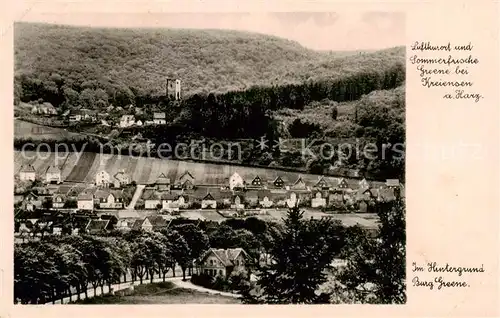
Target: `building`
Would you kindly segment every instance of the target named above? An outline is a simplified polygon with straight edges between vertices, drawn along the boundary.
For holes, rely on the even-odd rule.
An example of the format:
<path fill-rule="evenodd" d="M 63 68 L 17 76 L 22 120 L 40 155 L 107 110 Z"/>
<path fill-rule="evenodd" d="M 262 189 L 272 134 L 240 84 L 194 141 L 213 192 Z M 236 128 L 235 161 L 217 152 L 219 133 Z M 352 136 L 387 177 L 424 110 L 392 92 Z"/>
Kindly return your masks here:
<path fill-rule="evenodd" d="M 311 201 L 311 207 L 314 208 L 322 207 L 326 207 L 327 203 L 326 202 L 326 197 L 328 197 L 321 192 L 322 191 L 317 191 Z"/>
<path fill-rule="evenodd" d="M 305 190 L 308 188 L 300 175 L 298 178 L 291 187 L 291 189 L 298 190 Z"/>
<path fill-rule="evenodd" d="M 46 171 L 46 182 L 49 183 L 57 183 L 57 184 L 61 183 L 61 170 L 56 166 L 49 166 Z"/>
<path fill-rule="evenodd" d="M 131 176 L 124 172 L 124 170 L 121 170 L 113 176 L 113 181 L 115 189 L 116 188 L 118 188 L 129 185 L 131 182 Z"/>
<path fill-rule="evenodd" d="M 273 186 L 276 188 L 283 188 L 284 186 L 284 180 L 279 176 L 277 176 L 273 182 Z"/>
<path fill-rule="evenodd" d="M 121 191 L 109 191 L 100 190 L 95 193 L 95 198 L 97 201 L 97 203 L 101 209 L 121 209 L 124 207 L 123 198 Z"/>
<path fill-rule="evenodd" d="M 107 230 L 110 223 L 110 220 L 92 219 L 91 218 L 85 227 L 85 232 L 89 234 L 96 234 Z"/>
<path fill-rule="evenodd" d="M 195 184 L 195 180 L 191 173 L 189 171 L 185 171 L 179 178 L 177 183 L 182 189 L 189 190 L 193 189 L 193 188 Z"/>
<path fill-rule="evenodd" d="M 28 211 L 33 211 L 42 207 L 43 202 L 43 198 L 40 196 L 32 192 L 30 192 L 25 198 L 23 202 L 23 207 Z"/>
<path fill-rule="evenodd" d="M 175 100 L 180 100 L 181 98 L 181 81 L 178 79 L 176 79 L 175 84 Z"/>
<path fill-rule="evenodd" d="M 205 274 L 212 276 L 220 276 L 226 278 L 234 272 L 241 272 L 249 274 L 249 268 L 246 266 L 250 258 L 248 254 L 241 248 L 225 249 L 215 249 L 211 248 L 201 257 L 199 264 L 199 272 Z"/>
<path fill-rule="evenodd" d="M 80 122 L 82 119 L 82 115 L 80 114 L 71 114 L 69 117 L 69 122 L 72 123 Z"/>
<path fill-rule="evenodd" d="M 77 208 L 80 210 L 93 210 L 94 208 L 94 199 L 92 194 L 90 193 L 81 193 L 77 198 Z"/>
<path fill-rule="evenodd" d="M 168 227 L 169 223 L 170 222 L 160 216 L 148 216 L 147 218 L 141 219 L 136 220 L 132 226 L 132 230 L 141 230 L 148 231 L 161 230 Z"/>
<path fill-rule="evenodd" d="M 66 200 L 66 196 L 64 194 L 58 193 L 59 194 L 54 194 L 52 198 L 52 207 L 57 209 L 59 208 L 63 208 L 65 204 Z"/>
<path fill-rule="evenodd" d="M 119 125 L 121 128 L 125 128 L 133 126 L 135 123 L 135 116 L 133 115 L 123 115 L 120 120 Z"/>
<path fill-rule="evenodd" d="M 145 209 L 155 210 L 159 208 L 162 204 L 161 199 L 161 194 L 155 193 L 157 192 L 153 189 L 145 189 L 143 193 L 142 198 L 144 201 Z"/>
<path fill-rule="evenodd" d="M 166 123 L 166 116 L 164 112 L 155 112 L 153 115 L 153 120 L 154 124 L 159 125 L 165 125 Z"/>
<path fill-rule="evenodd" d="M 155 185 L 157 190 L 160 191 L 169 191 L 170 189 L 170 179 L 163 173 L 161 173 L 156 180 Z"/>
<path fill-rule="evenodd" d="M 319 190 L 328 190 L 330 187 L 329 183 L 326 180 L 322 175 L 318 180 L 318 182 L 312 187 Z"/>
<path fill-rule="evenodd" d="M 257 175 L 258 176 L 255 176 L 253 180 L 251 182 L 251 186 L 254 187 L 259 188 L 263 186 L 263 183 L 261 178 Z"/>
<path fill-rule="evenodd" d="M 95 181 L 96 186 L 104 187 L 108 187 L 110 184 L 111 183 L 110 176 L 106 171 L 102 170 L 101 170 L 96 174 Z"/>
<path fill-rule="evenodd" d="M 348 187 L 349 187 L 347 182 L 344 178 L 340 178 L 338 181 L 337 188 L 342 189 L 348 189 Z"/>
<path fill-rule="evenodd" d="M 244 199 L 242 195 L 234 195 L 232 199 L 231 209 L 234 209 L 239 210 L 244 209 L 245 205 L 244 204 Z"/>
<path fill-rule="evenodd" d="M 235 171 L 231 177 L 230 176 L 229 182 L 229 186 L 230 190 L 232 190 L 245 187 L 244 186 L 244 182 L 241 176 L 236 172 Z"/>
<path fill-rule="evenodd" d="M 217 203 L 214 197 L 209 193 L 207 193 L 201 202 L 201 208 L 204 209 L 216 209 L 217 207 Z"/>
<path fill-rule="evenodd" d="M 143 122 L 141 120 L 137 120 L 137 123 L 136 121 L 135 125 L 140 127 L 143 126 Z"/>
<path fill-rule="evenodd" d="M 400 185 L 400 183 L 398 179 L 387 179 L 386 181 L 386 185 L 388 188 L 392 188 L 394 189 L 399 187 Z"/>
<path fill-rule="evenodd" d="M 20 172 L 19 171 L 19 176 L 21 181 L 35 181 L 36 177 L 36 173 L 35 168 L 31 165 L 25 165 L 27 166 L 22 166 Z"/>
<path fill-rule="evenodd" d="M 366 189 L 370 188 L 370 185 L 368 181 L 364 178 L 358 183 L 360 189 Z"/>

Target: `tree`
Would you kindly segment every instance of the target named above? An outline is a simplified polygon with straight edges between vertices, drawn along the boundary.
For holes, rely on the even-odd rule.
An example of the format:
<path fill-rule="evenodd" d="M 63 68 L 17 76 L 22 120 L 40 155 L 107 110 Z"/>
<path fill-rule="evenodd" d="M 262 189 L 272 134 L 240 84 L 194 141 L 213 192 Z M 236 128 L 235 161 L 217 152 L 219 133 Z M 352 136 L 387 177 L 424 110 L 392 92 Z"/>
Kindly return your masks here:
<path fill-rule="evenodd" d="M 189 247 L 185 239 L 177 231 L 173 230 L 166 230 L 165 234 L 167 238 L 172 245 L 173 249 L 173 257 L 177 263 L 181 268 L 183 272 L 183 280 L 186 280 L 186 269 L 190 266 L 191 262 L 191 252 Z M 175 273 L 175 268 L 174 271 Z"/>
<path fill-rule="evenodd" d="M 185 240 L 189 248 L 192 261 L 197 261 L 208 248 L 209 246 L 209 240 L 207 235 L 203 231 L 199 229 L 193 224 L 184 224 L 173 227 Z M 192 272 L 192 262 L 190 268 L 189 266 L 189 271 Z"/>
<path fill-rule="evenodd" d="M 370 237 L 366 230 L 359 229 L 351 234 L 345 254 L 348 262 L 346 269 L 336 277 L 343 285 L 339 292 L 351 295 L 350 302 L 389 304 L 402 304 L 406 302 L 405 284 L 406 243 L 405 204 L 399 196 L 394 203 L 385 203 L 379 209 L 380 224 L 375 238 Z"/>
<path fill-rule="evenodd" d="M 297 206 L 290 209 L 284 222 L 284 228 L 282 234 L 274 237 L 274 245 L 269 251 L 273 260 L 270 265 L 263 266 L 257 283 L 262 289 L 261 295 L 251 296 L 245 291 L 244 302 L 258 302 L 280 304 L 311 304 L 325 301 L 325 297 L 316 293 L 319 286 L 327 280 L 324 270 L 328 268 L 333 257 L 329 250 L 324 248 L 328 243 L 328 237 L 322 232 L 331 225 L 331 221 L 327 219 L 313 222 L 303 219 L 303 214 Z"/>

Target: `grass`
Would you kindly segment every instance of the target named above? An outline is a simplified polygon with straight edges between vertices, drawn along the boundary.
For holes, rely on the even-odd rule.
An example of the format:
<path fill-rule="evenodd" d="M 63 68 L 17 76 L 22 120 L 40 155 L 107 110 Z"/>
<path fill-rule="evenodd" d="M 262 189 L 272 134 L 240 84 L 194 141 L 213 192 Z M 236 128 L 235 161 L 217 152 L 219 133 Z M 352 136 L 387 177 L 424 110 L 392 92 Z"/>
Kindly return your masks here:
<path fill-rule="evenodd" d="M 92 298 L 75 302 L 73 304 L 237 304 L 241 302 L 234 298 L 217 295 L 213 295 L 183 288 L 178 288 L 171 282 L 163 282 L 136 286 L 133 294 L 125 296 L 111 295 L 99 296 Z"/>
<path fill-rule="evenodd" d="M 214 181 L 223 182 L 236 171 L 243 179 L 249 182 L 257 175 L 264 180 L 272 182 L 279 174 L 287 185 L 295 182 L 300 175 L 306 184 L 312 186 L 316 183 L 319 177 L 318 175 L 280 171 L 270 168 L 261 168 L 227 165 L 218 165 L 209 163 L 185 162 L 174 160 L 164 160 L 156 158 L 141 157 L 136 159 L 126 156 L 114 155 L 115 159 L 107 154 L 83 153 L 78 161 L 76 159 L 77 153 L 70 153 L 63 167 L 63 179 L 78 182 L 93 182 L 96 174 L 101 166 L 101 160 L 109 174 L 113 175 L 122 169 L 130 175 L 137 184 L 151 184 L 155 182 L 161 171 L 173 179 L 187 170 L 192 174 L 197 185 L 211 185 Z M 47 167 L 50 160 L 51 164 L 55 164 L 55 157 L 45 153 L 42 157 L 33 152 L 25 151 L 23 156 L 20 151 L 15 151 L 14 164 L 16 173 L 22 165 L 31 164 L 35 167 L 38 176 L 42 176 L 44 172 L 40 167 Z M 331 184 L 336 184 L 338 178 L 332 177 L 324 177 Z M 356 179 L 346 181 L 356 184 Z M 129 162 L 138 160 L 133 165 Z M 65 160 L 60 160 L 61 165 Z"/>
<path fill-rule="evenodd" d="M 59 139 L 76 137 L 80 136 L 79 134 L 66 131 L 66 129 L 49 127 L 15 119 L 14 122 L 14 136 L 17 138 L 24 138 L 41 139 L 39 140 L 48 139 Z"/>

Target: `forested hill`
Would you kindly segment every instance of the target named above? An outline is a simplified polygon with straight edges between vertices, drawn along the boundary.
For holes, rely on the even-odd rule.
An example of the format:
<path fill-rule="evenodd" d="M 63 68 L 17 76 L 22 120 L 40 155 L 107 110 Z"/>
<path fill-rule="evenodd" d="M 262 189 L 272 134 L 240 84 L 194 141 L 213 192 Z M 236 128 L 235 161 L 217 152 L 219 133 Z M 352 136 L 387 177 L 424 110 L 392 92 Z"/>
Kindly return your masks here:
<path fill-rule="evenodd" d="M 77 101 L 85 89 L 84 99 L 94 99 L 115 104 L 125 103 L 137 96 L 164 94 L 165 77 L 180 78 L 183 83 L 183 92 L 185 96 L 197 93 L 221 92 L 243 90 L 255 85 L 271 85 L 296 84 L 343 78 L 368 72 L 383 73 L 397 65 L 405 65 L 405 48 L 401 47 L 368 53 L 356 52 L 351 54 L 313 51 L 305 48 L 295 42 L 266 35 L 233 31 L 211 30 L 157 29 L 115 29 L 61 26 L 46 24 L 16 23 L 14 27 L 15 67 L 15 96 L 18 100 L 29 101 L 41 98 L 56 105 L 62 102 L 60 93 L 64 92 L 65 100 Z"/>

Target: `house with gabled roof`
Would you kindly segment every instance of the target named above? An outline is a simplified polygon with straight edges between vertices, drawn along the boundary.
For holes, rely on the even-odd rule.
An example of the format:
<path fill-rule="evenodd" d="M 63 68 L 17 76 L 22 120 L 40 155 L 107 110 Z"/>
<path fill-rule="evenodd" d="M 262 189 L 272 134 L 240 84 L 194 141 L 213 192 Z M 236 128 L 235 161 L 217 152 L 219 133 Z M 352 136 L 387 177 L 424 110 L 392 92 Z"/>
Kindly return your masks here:
<path fill-rule="evenodd" d="M 163 173 L 161 173 L 157 178 L 155 182 L 156 189 L 159 191 L 166 191 L 170 190 L 170 179 Z"/>
<path fill-rule="evenodd" d="M 158 209 L 161 204 L 161 194 L 156 192 L 155 189 L 145 189 L 142 194 L 142 198 L 144 201 L 145 209 Z"/>
<path fill-rule="evenodd" d="M 113 181 L 115 189 L 116 188 L 118 188 L 129 185 L 131 182 L 131 178 L 129 174 L 125 173 L 126 172 L 122 169 L 113 176 Z"/>
<path fill-rule="evenodd" d="M 36 171 L 33 165 L 29 164 L 21 167 L 19 174 L 19 177 L 21 181 L 35 181 L 36 177 Z"/>
<path fill-rule="evenodd" d="M 341 189 L 348 189 L 349 187 L 348 183 L 347 182 L 344 178 L 340 178 L 339 180 L 338 178 L 338 182 L 336 188 Z"/>
<path fill-rule="evenodd" d="M 307 187 L 304 181 L 300 175 L 295 182 L 294 182 L 290 188 L 290 189 L 297 190 L 306 190 L 307 188 Z"/>
<path fill-rule="evenodd" d="M 57 209 L 58 208 L 63 208 L 65 204 L 66 200 L 66 195 L 65 195 L 61 193 L 55 193 L 52 198 L 52 207 Z"/>
<path fill-rule="evenodd" d="M 123 193 L 120 191 L 106 189 L 104 190 L 100 190 L 96 191 L 95 196 L 96 203 L 98 204 L 100 209 L 121 209 L 124 207 L 123 198 Z"/>
<path fill-rule="evenodd" d="M 192 190 L 195 185 L 195 180 L 191 173 L 190 172 L 186 170 L 178 179 L 177 184 L 183 189 L 190 190 L 191 188 Z"/>
<path fill-rule="evenodd" d="M 365 179 L 367 178 L 363 178 L 358 184 L 360 189 L 366 189 L 370 188 L 370 183 Z"/>
<path fill-rule="evenodd" d="M 108 225 L 110 224 L 110 220 L 92 219 L 91 218 L 85 227 L 85 232 L 89 234 L 96 234 L 104 231 L 108 229 Z"/>
<path fill-rule="evenodd" d="M 111 179 L 109 173 L 102 169 L 101 169 L 96 173 L 95 182 L 96 186 L 103 187 L 109 187 L 109 186 L 111 183 Z"/>
<path fill-rule="evenodd" d="M 216 209 L 217 207 L 217 202 L 213 195 L 209 192 L 203 197 L 203 198 L 201 202 L 201 208 L 204 209 Z"/>
<path fill-rule="evenodd" d="M 329 183 L 327 181 L 324 176 L 320 176 L 322 177 L 319 177 L 318 181 L 314 184 L 313 188 L 319 190 L 328 190 L 330 187 Z"/>
<path fill-rule="evenodd" d="M 26 195 L 22 204 L 23 207 L 28 211 L 33 211 L 42 207 L 43 202 L 43 198 L 39 195 L 34 193 L 35 192 L 31 192 Z"/>
<path fill-rule="evenodd" d="M 231 176 L 229 180 L 229 186 L 230 190 L 234 190 L 240 188 L 244 188 L 244 181 L 242 177 L 236 172 L 234 172 Z"/>
<path fill-rule="evenodd" d="M 61 172 L 60 168 L 54 165 L 52 165 L 48 167 L 45 172 L 45 179 L 46 183 L 55 183 L 57 184 L 61 183 Z"/>
<path fill-rule="evenodd" d="M 199 271 L 201 273 L 209 275 L 213 277 L 218 276 L 226 278 L 234 272 L 241 272 L 249 275 L 249 270 L 248 266 L 250 259 L 250 257 L 245 250 L 241 248 L 223 249 L 218 249 L 210 248 L 200 259 L 198 263 Z"/>
<path fill-rule="evenodd" d="M 313 192 L 313 197 L 311 200 L 311 207 L 313 208 L 326 207 L 327 203 L 328 193 L 327 191 L 323 191 L 317 190 Z"/>
<path fill-rule="evenodd" d="M 232 198 L 231 206 L 231 210 L 232 209 L 240 210 L 245 208 L 244 202 L 245 202 L 244 196 L 240 194 L 234 194 Z"/>
<path fill-rule="evenodd" d="M 93 210 L 94 208 L 94 198 L 92 193 L 87 192 L 83 192 L 78 195 L 77 200 L 77 208 L 80 210 Z"/>
<path fill-rule="evenodd" d="M 256 175 L 252 181 L 251 182 L 251 186 L 254 187 L 258 188 L 263 187 L 263 180 L 259 177 L 261 176 Z"/>
<path fill-rule="evenodd" d="M 285 185 L 285 183 L 281 176 L 277 176 L 273 181 L 273 183 L 272 181 L 274 187 L 277 188 L 283 188 Z"/>

